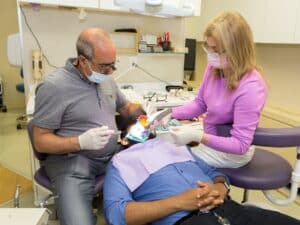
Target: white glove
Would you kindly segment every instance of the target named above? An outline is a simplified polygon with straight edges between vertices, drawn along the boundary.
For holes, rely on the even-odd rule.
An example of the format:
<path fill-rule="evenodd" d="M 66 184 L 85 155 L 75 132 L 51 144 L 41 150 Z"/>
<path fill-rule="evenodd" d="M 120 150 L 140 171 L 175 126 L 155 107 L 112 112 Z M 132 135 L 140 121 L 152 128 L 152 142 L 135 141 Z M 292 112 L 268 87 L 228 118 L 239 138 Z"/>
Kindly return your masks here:
<path fill-rule="evenodd" d="M 152 124 L 155 126 L 162 125 L 166 125 L 171 118 L 171 114 L 172 110 L 170 108 L 166 108 L 166 109 L 161 110 L 154 113 L 148 116 L 148 117 L 147 121 L 149 125 L 153 125 Z"/>
<path fill-rule="evenodd" d="M 108 142 L 110 138 L 110 137 L 114 132 L 115 131 L 111 130 L 106 126 L 103 126 L 99 127 L 90 129 L 79 136 L 79 141 L 80 149 L 83 150 L 99 150 L 103 148 Z"/>
<path fill-rule="evenodd" d="M 200 127 L 188 125 L 182 125 L 184 126 L 173 127 L 170 129 L 170 133 L 173 139 L 175 144 L 180 146 L 181 145 L 185 145 L 189 143 L 194 142 L 200 143 L 202 139 L 204 131 L 203 133 L 203 131 Z"/>

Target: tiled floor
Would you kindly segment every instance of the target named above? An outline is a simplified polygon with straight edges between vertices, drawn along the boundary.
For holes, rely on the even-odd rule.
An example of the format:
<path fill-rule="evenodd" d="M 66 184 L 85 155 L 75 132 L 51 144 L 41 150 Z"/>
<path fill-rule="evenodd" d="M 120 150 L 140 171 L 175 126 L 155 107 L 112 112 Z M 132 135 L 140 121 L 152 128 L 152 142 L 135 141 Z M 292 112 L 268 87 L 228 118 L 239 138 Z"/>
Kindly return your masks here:
<path fill-rule="evenodd" d="M 31 191 L 21 195 L 20 200 L 20 207 L 25 208 L 34 208 L 37 207 L 33 204 L 34 200 L 33 192 Z M 50 215 L 49 216 L 49 220 L 48 225 L 58 225 L 60 224 L 55 215 L 55 209 L 54 205 L 52 205 L 48 207 L 50 210 L 52 214 Z M 104 220 L 103 214 L 100 206 L 100 208 L 97 213 L 97 224 L 95 225 L 104 225 L 106 224 Z M 6 203 L 1 205 L 0 203 L 0 207 L 7 208 L 13 207 L 13 201 L 10 201 Z M 0 224 L 2 225 L 1 222 L 0 220 Z"/>
<path fill-rule="evenodd" d="M 16 125 L 15 118 L 24 110 L 18 110 L 12 111 L 10 110 L 6 113 L 0 113 L 0 163 L 3 166 L 8 167 L 12 170 L 26 177 L 31 177 L 30 157 L 29 147 L 27 139 L 27 134 L 25 130 L 17 130 Z M 284 213 L 297 218 L 300 219 L 300 200 L 298 197 L 297 203 L 293 203 L 287 206 L 282 207 L 273 205 L 267 200 L 265 198 L 261 192 L 255 191 L 250 192 L 249 200 L 253 202 L 257 202 L 270 205 L 272 207 Z M 33 192 L 31 191 L 21 195 L 20 203 L 20 207 L 30 208 L 35 207 L 33 202 L 34 202 Z M 242 199 L 242 190 L 237 188 L 232 188 L 231 195 L 234 200 L 239 201 Z M 98 221 L 97 225 L 105 225 L 101 211 L 97 213 L 98 217 Z M 5 204 L 0 205 L 0 207 L 12 207 L 14 202 L 10 201 Z M 59 225 L 59 222 L 56 220 L 50 220 L 49 223 L 51 225 Z M 14 189 L 10 191 L 15 191 L 15 186 L 7 183 L 7 186 L 10 186 Z M 278 193 L 274 193 L 280 197 L 282 197 Z M 0 195 L 2 194 L 0 191 Z"/>
<path fill-rule="evenodd" d="M 16 118 L 21 115 L 25 111 L 21 109 L 19 110 L 10 110 L 9 108 L 7 113 L 0 112 L 0 165 L 4 166 L 21 175 L 27 178 L 31 179 L 30 153 L 29 148 L 29 144 L 27 136 L 27 132 L 26 129 L 16 130 Z"/>
<path fill-rule="evenodd" d="M 32 184 L 31 180 L 25 178 L 5 168 L 0 165 L 0 204 L 4 203 L 8 201 L 13 198 L 15 193 L 16 185 L 20 185 L 20 191 L 21 193 L 25 193 L 29 191 L 32 191 Z"/>

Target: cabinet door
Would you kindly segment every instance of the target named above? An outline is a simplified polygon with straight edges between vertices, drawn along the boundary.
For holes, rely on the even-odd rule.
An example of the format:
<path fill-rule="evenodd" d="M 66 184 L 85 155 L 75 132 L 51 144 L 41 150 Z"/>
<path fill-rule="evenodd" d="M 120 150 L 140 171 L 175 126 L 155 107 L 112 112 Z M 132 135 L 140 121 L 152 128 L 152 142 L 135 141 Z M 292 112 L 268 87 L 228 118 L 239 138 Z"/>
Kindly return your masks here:
<path fill-rule="evenodd" d="M 41 3 L 44 4 L 58 5 L 59 4 L 59 0 L 40 0 Z"/>
<path fill-rule="evenodd" d="M 20 0 L 20 2 L 24 2 L 33 3 L 41 3 L 41 0 Z"/>
<path fill-rule="evenodd" d="M 299 0 L 289 0 L 288 2 L 285 0 L 268 0 L 268 4 L 266 12 L 267 19 L 265 27 L 265 32 L 266 36 L 265 38 L 266 42 L 271 43 L 294 43 L 295 41 L 294 37 L 297 17 L 297 14 L 299 14 L 298 7 Z"/>
<path fill-rule="evenodd" d="M 298 12 L 296 24 L 295 31 L 295 41 L 296 43 L 300 43 L 300 0 L 298 0 L 298 7 L 297 12 Z"/>
<path fill-rule="evenodd" d="M 221 13 L 225 11 L 236 11 L 240 13 L 244 17 L 248 23 L 253 33 L 254 39 L 256 42 L 260 42 L 264 37 L 264 32 L 265 28 L 264 24 L 266 23 L 266 15 L 265 17 L 266 12 L 267 0 L 242 0 L 244 1 L 236 0 L 228 0 L 224 1 L 214 0 L 206 0 L 206 4 L 204 5 L 205 9 L 203 12 L 204 16 L 205 26 L 215 17 Z"/>
<path fill-rule="evenodd" d="M 221 13 L 225 11 L 236 11 L 240 13 L 247 21 L 252 29 L 255 41 L 258 42 L 264 40 L 264 33 L 266 20 L 265 11 L 267 4 L 267 0 L 246 0 L 242 1 L 238 0 L 228 0 L 224 1 L 216 0 L 202 0 L 201 7 L 201 13 L 200 17 L 190 18 L 185 19 L 186 31 L 186 37 L 195 38 L 202 41 L 202 36 L 205 29 L 207 25 L 210 21 Z"/>
<path fill-rule="evenodd" d="M 95 8 L 99 8 L 99 1 L 97 0 L 77 0 L 76 2 L 76 6 L 80 7 Z"/>
<path fill-rule="evenodd" d="M 79 7 L 94 8 L 98 8 L 99 6 L 99 1 L 97 0 L 59 0 L 59 5 L 68 6 Z"/>
<path fill-rule="evenodd" d="M 124 8 L 120 7 L 115 5 L 113 0 L 99 0 L 99 8 L 105 10 L 119 11 L 124 12 L 128 12 L 131 10 Z"/>
<path fill-rule="evenodd" d="M 265 34 L 266 14 L 267 0 L 248 0 L 244 1 L 239 1 L 240 3 L 238 8 L 237 9 L 238 12 L 245 18 L 249 25 L 253 33 L 254 41 L 257 42 L 264 42 L 265 38 Z"/>
<path fill-rule="evenodd" d="M 59 0 L 59 5 L 68 6 L 74 6 L 75 7 L 76 6 L 76 2 L 78 1 L 75 0 Z"/>

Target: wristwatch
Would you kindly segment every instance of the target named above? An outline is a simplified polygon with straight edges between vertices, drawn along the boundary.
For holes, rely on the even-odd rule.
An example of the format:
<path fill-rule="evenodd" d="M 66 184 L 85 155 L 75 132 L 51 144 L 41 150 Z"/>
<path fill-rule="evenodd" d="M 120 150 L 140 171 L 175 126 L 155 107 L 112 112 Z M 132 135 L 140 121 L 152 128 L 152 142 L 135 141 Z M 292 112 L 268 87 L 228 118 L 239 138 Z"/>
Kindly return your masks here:
<path fill-rule="evenodd" d="M 218 183 L 222 183 L 225 187 L 227 190 L 227 194 L 229 194 L 231 187 L 230 189 L 230 184 L 226 181 L 228 180 L 223 180 L 225 181 L 217 182 Z"/>

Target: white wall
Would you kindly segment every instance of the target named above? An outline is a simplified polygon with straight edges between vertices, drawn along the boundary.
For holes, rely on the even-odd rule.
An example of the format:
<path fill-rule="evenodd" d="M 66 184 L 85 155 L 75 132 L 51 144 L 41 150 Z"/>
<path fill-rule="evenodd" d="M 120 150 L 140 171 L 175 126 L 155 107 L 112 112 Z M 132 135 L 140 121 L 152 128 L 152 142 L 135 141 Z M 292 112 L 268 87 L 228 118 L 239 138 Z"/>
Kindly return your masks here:
<path fill-rule="evenodd" d="M 63 8 L 51 8 L 41 7 L 39 11 L 35 11 L 28 6 L 23 6 L 23 10 L 27 18 L 28 23 L 40 42 L 44 53 L 47 56 L 51 63 L 57 66 L 63 66 L 67 58 L 71 56 L 76 56 L 75 45 L 76 40 L 80 32 L 87 27 L 100 27 L 112 32 L 117 28 L 136 28 L 139 33 L 149 33 L 158 35 L 162 35 L 164 31 L 169 31 L 171 34 L 172 45 L 181 48 L 184 46 L 183 24 L 182 19 L 167 19 L 142 16 L 138 15 L 96 11 L 88 11 L 88 18 L 84 21 L 79 21 L 78 16 L 78 10 Z M 183 76 L 183 54 L 162 56 L 141 54 L 137 58 L 137 62 L 151 73 L 169 82 L 181 81 Z M 31 74 L 31 53 L 32 49 L 38 48 L 36 43 L 23 19 L 24 47 L 25 57 L 24 64 L 24 68 L 27 84 L 32 83 Z M 157 82 L 140 71 L 133 70 L 119 80 L 121 82 Z M 128 57 L 124 56 L 119 56 L 117 65 L 118 69 L 117 73 L 121 73 L 127 70 L 129 65 Z M 49 74 L 52 69 L 46 65 L 46 70 L 45 74 Z"/>
<path fill-rule="evenodd" d="M 4 103 L 7 107 L 9 111 L 14 108 L 24 108 L 25 102 L 24 94 L 16 91 L 16 84 L 24 82 L 23 81 L 20 75 L 20 67 L 11 66 L 8 61 L 7 54 L 7 39 L 8 35 L 13 34 L 18 32 L 18 27 L 17 18 L 16 1 L 10 0 L 1 0 L 0 19 L 0 25 L 1 29 L 0 36 L 0 76 L 2 77 L 4 85 L 4 91 L 3 95 Z"/>

